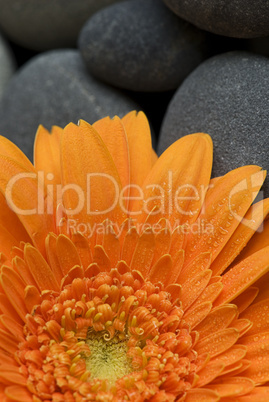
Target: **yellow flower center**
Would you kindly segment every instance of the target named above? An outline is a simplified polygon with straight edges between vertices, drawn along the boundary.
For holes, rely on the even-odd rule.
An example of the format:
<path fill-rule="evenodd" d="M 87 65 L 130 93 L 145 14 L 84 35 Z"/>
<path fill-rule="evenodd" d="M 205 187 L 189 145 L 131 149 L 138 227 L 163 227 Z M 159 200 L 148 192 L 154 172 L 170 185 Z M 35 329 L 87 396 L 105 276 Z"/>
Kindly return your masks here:
<path fill-rule="evenodd" d="M 126 375 L 130 374 L 133 370 L 130 357 L 127 356 L 128 348 L 127 344 L 129 339 L 123 334 L 115 335 L 112 339 L 108 340 L 105 334 L 90 331 L 87 337 L 86 344 L 88 345 L 91 352 L 90 356 L 86 358 L 86 368 L 91 374 L 91 378 L 94 379 L 107 380 L 110 386 L 114 384 L 118 379 Z"/>

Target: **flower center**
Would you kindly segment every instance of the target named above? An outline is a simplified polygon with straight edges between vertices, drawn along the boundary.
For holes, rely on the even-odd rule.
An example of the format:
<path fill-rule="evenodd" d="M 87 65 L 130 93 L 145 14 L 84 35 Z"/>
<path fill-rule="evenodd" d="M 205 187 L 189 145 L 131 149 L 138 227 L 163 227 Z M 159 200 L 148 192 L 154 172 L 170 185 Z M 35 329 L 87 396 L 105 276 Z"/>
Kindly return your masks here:
<path fill-rule="evenodd" d="M 131 362 L 132 362 L 131 358 L 127 356 L 128 348 L 127 343 L 129 338 L 122 334 L 115 335 L 112 339 L 106 341 L 106 336 L 101 333 L 98 333 L 90 331 L 87 337 L 86 343 L 89 347 L 90 351 L 90 356 L 86 358 L 86 368 L 91 374 L 92 379 L 96 378 L 102 380 L 107 380 L 109 385 L 113 385 L 120 378 L 134 371 Z"/>
<path fill-rule="evenodd" d="M 168 395 L 171 400 L 182 397 L 195 380 L 195 371 L 197 354 L 192 350 L 193 336 L 182 320 L 183 313 L 178 300 L 173 301 L 170 294 L 162 289 L 162 285 L 156 285 L 144 280 L 139 273 L 131 272 L 120 274 L 115 268 L 108 273 L 102 272 L 92 278 L 77 278 L 65 285 L 60 293 L 50 292 L 42 292 L 42 303 L 35 307 L 34 311 L 26 316 L 26 324 L 24 328 L 25 341 L 21 342 L 15 357 L 27 380 L 27 389 L 39 400 L 80 401 L 101 400 L 105 401 L 124 400 L 149 400 L 158 392 L 163 401 Z"/>

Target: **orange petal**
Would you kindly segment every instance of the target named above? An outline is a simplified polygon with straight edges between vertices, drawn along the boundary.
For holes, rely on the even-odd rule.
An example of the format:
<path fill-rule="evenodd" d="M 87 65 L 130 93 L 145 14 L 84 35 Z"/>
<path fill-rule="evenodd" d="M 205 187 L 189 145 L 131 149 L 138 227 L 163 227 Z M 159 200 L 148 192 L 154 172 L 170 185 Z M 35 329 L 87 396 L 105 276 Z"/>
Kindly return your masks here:
<path fill-rule="evenodd" d="M 170 251 L 169 251 L 172 257 L 172 259 L 174 259 L 174 255 L 176 254 L 178 250 L 183 249 L 185 237 L 184 233 L 182 233 L 182 230 L 180 226 L 177 226 L 172 232 L 171 242 Z"/>
<path fill-rule="evenodd" d="M 230 325 L 234 328 L 237 329 L 240 335 L 241 338 L 245 333 L 249 334 L 249 330 L 250 330 L 252 326 L 252 322 L 250 320 L 246 319 L 236 319 L 238 320 L 234 320 L 234 322 Z"/>
<path fill-rule="evenodd" d="M 72 241 L 74 244 L 76 248 L 82 265 L 85 270 L 92 262 L 92 255 L 91 250 L 89 244 L 87 240 L 81 233 L 77 232 L 72 235 Z"/>
<path fill-rule="evenodd" d="M 108 150 L 98 133 L 90 125 L 84 126 L 77 126 L 71 123 L 65 127 L 61 147 L 61 158 L 62 180 L 64 186 L 68 186 L 71 188 L 64 187 L 63 201 L 68 217 L 73 219 L 83 225 L 91 224 L 94 231 L 95 229 L 94 224 L 102 222 L 106 219 L 110 219 L 113 222 L 120 222 L 126 219 L 126 217 L 119 205 L 119 196 L 121 189 L 121 182 L 116 167 Z"/>
<path fill-rule="evenodd" d="M 223 372 L 223 374 L 222 372 L 223 378 L 228 378 L 232 375 L 233 376 L 237 376 L 237 375 L 242 373 L 242 375 L 244 375 L 244 371 L 248 368 L 250 367 L 251 363 L 249 360 L 243 359 L 241 361 L 232 365 L 227 366 Z"/>
<path fill-rule="evenodd" d="M 178 284 L 171 284 L 166 287 L 166 291 L 170 293 L 173 301 L 176 301 L 178 298 L 180 301 L 181 297 L 181 286 Z"/>
<path fill-rule="evenodd" d="M 63 275 L 66 275 L 73 267 L 77 265 L 81 265 L 81 262 L 76 248 L 74 244 L 67 236 L 63 235 L 59 235 L 56 241 L 56 250 L 58 259 Z"/>
<path fill-rule="evenodd" d="M 45 241 L 46 251 L 47 258 L 52 271 L 59 285 L 60 285 L 63 275 L 59 261 L 57 255 L 56 245 L 57 241 L 57 237 L 54 233 L 49 233 Z"/>
<path fill-rule="evenodd" d="M 0 293 L 0 311 L 4 314 L 10 317 L 16 321 L 22 323 L 23 321 L 15 309 L 10 303 L 8 297 L 7 298 L 6 294 Z"/>
<path fill-rule="evenodd" d="M 261 277 L 268 271 L 269 267 L 269 246 L 268 248 L 263 249 L 252 255 L 235 266 L 222 276 L 222 280 L 223 286 L 223 290 L 215 302 L 215 305 L 218 305 L 230 302 L 236 297 L 240 295 L 247 287 L 251 285 Z"/>
<path fill-rule="evenodd" d="M 111 264 L 110 260 L 105 251 L 103 247 L 99 245 L 96 245 L 94 248 L 93 262 L 97 264 L 100 270 L 103 271 L 108 272 L 111 268 Z"/>
<path fill-rule="evenodd" d="M 221 354 L 215 357 L 212 361 L 216 361 L 221 362 L 225 364 L 225 366 L 229 366 L 238 362 L 239 362 L 246 356 L 247 350 L 246 346 L 240 345 L 235 345 L 230 348 Z"/>
<path fill-rule="evenodd" d="M 61 326 L 58 322 L 54 320 L 51 320 L 46 323 L 46 328 L 54 340 L 58 343 L 60 340 L 60 334 Z"/>
<path fill-rule="evenodd" d="M 0 150 L 1 155 L 11 158 L 16 161 L 27 170 L 31 171 L 33 169 L 33 165 L 23 152 L 13 143 L 5 137 L 1 136 L 0 137 Z"/>
<path fill-rule="evenodd" d="M 7 385 L 12 385 L 16 384 L 17 385 L 26 386 L 26 378 L 21 374 L 17 371 L 17 372 L 14 371 L 14 367 L 13 370 L 9 370 L 9 367 L 7 367 L 3 370 L 4 371 L 0 370 L 0 376 L 1 386 L 3 383 Z"/>
<path fill-rule="evenodd" d="M 236 363 L 226 366 L 222 373 L 221 374 L 221 378 L 228 378 L 232 375 L 236 375 L 238 371 L 238 370 L 242 370 L 243 364 L 243 360 Z"/>
<path fill-rule="evenodd" d="M 40 289 L 41 290 L 52 290 L 59 291 L 59 285 L 51 269 L 47 263 L 38 250 L 31 245 L 27 244 L 24 249 L 25 260 L 28 265 L 32 275 Z"/>
<path fill-rule="evenodd" d="M 269 246 L 269 219 L 267 219 L 260 227 L 258 230 L 252 237 L 246 246 L 242 251 L 238 257 L 235 262 L 237 263 L 258 251 L 268 246 Z"/>
<path fill-rule="evenodd" d="M 13 236 L 5 227 L 0 224 L 0 249 L 3 254 L 8 258 L 9 258 L 10 260 L 11 256 L 12 247 L 17 246 L 18 248 L 19 244 L 18 241 Z"/>
<path fill-rule="evenodd" d="M 200 273 L 194 277 L 189 281 L 182 284 L 180 283 L 181 287 L 182 285 L 181 300 L 183 309 L 186 311 L 187 308 L 191 306 L 193 302 L 197 299 L 206 287 L 209 281 L 212 274 L 211 270 L 205 270 Z"/>
<path fill-rule="evenodd" d="M 121 259 L 125 261 L 129 266 L 131 262 L 133 257 L 133 254 L 136 248 L 139 237 L 137 230 L 135 227 L 131 227 L 127 233 L 124 239 L 122 251 Z"/>
<path fill-rule="evenodd" d="M 4 291 L 10 303 L 23 321 L 25 321 L 25 317 L 28 312 L 25 306 L 24 301 L 24 290 L 25 286 L 20 277 L 16 274 L 14 270 L 8 267 L 2 267 L 1 278 L 1 284 Z"/>
<path fill-rule="evenodd" d="M 151 269 L 148 275 L 149 279 L 152 283 L 156 283 L 161 282 L 166 287 L 169 283 L 169 275 L 173 275 L 172 268 L 172 260 L 170 255 L 166 254 L 161 257 L 155 264 Z"/>
<path fill-rule="evenodd" d="M 267 391 L 266 390 L 267 387 L 260 387 L 258 388 L 254 388 L 254 390 L 249 393 L 249 394 L 233 398 L 232 402 L 267 402 L 269 397 L 269 392 Z M 222 398 L 223 400 L 223 402 L 230 402 L 231 398 L 227 397 L 229 398 Z M 256 392 L 258 389 L 258 391 L 262 390 L 262 392 Z M 268 389 L 269 391 L 269 386 Z"/>
<path fill-rule="evenodd" d="M 5 327 L 7 331 L 11 332 L 11 333 L 16 339 L 20 341 L 20 342 L 24 340 L 23 331 L 23 326 L 19 323 L 9 316 L 5 315 L 1 315 L 0 320 L 1 322 Z"/>
<path fill-rule="evenodd" d="M 32 397 L 26 388 L 18 385 L 13 385 L 15 386 L 10 386 L 5 389 L 5 395 L 13 401 L 28 402 L 32 402 Z"/>
<path fill-rule="evenodd" d="M 201 387 L 209 383 L 219 376 L 225 367 L 223 363 L 217 362 L 209 362 L 204 368 L 199 371 L 199 379 L 196 385 L 197 387 Z"/>
<path fill-rule="evenodd" d="M 155 247 L 155 238 L 154 234 L 150 229 L 146 229 L 139 238 L 136 246 L 130 266 L 130 269 L 140 271 L 143 276 L 147 274 L 151 266 L 153 260 Z"/>
<path fill-rule="evenodd" d="M 198 255 L 204 252 L 212 252 L 212 261 L 214 261 L 230 238 L 244 216 L 253 201 L 253 199 L 257 194 L 265 178 L 265 172 L 260 170 L 258 166 L 244 166 L 228 173 L 216 182 L 214 187 L 208 191 L 205 200 L 202 211 L 199 217 L 199 221 L 203 223 L 204 230 L 200 233 L 190 233 L 187 239 L 186 254 L 185 264 L 192 260 Z"/>
<path fill-rule="evenodd" d="M 0 195 L 0 225 L 5 227 L 5 228 L 19 243 L 20 241 L 29 242 L 30 238 L 27 233 L 24 227 L 20 221 L 17 216 L 8 206 L 5 198 L 3 194 L 1 192 Z M 1 243 L 1 249 L 2 247 L 2 241 Z"/>
<path fill-rule="evenodd" d="M 2 349 L 0 352 L 0 368 L 2 371 L 5 367 L 9 367 L 11 366 L 15 368 L 15 369 L 18 368 L 16 361 L 15 361 L 13 356 L 10 356 L 6 354 Z"/>
<path fill-rule="evenodd" d="M 209 268 L 211 263 L 211 253 L 209 252 L 205 252 L 196 257 L 193 261 L 182 269 L 178 278 L 178 282 L 183 283 L 190 280 L 200 272 L 205 270 Z"/>
<path fill-rule="evenodd" d="M 96 264 L 98 263 L 94 263 L 90 264 L 88 268 L 85 271 L 85 272 L 84 276 L 88 278 L 91 278 L 98 275 L 100 273 L 100 269 L 98 265 Z"/>
<path fill-rule="evenodd" d="M 247 395 L 246 395 L 236 398 L 233 399 L 233 402 L 268 402 L 269 398 L 269 387 L 257 387 L 253 389 L 254 390 Z M 223 401 L 226 402 L 226 400 Z"/>
<path fill-rule="evenodd" d="M 44 171 L 44 178 L 45 186 L 53 184 L 54 186 L 61 183 L 60 155 L 60 141 L 63 130 L 62 128 L 55 126 L 52 127 L 51 133 L 47 130 L 41 125 L 38 128 L 35 139 L 34 148 L 34 164 L 37 171 Z"/>
<path fill-rule="evenodd" d="M 187 391 L 186 397 L 184 400 L 184 402 L 217 402 L 220 400 L 220 396 L 215 392 L 212 390 L 200 388 L 196 388 L 198 389 L 191 389 Z"/>
<path fill-rule="evenodd" d="M 266 299 L 269 298 L 269 289 L 268 285 L 269 277 L 269 272 L 266 273 L 266 274 L 262 276 L 259 280 L 256 281 L 254 285 L 258 288 L 258 294 L 256 298 L 255 299 L 255 303 Z"/>
<path fill-rule="evenodd" d="M 3 350 L 12 355 L 17 351 L 18 347 L 18 341 L 9 333 L 1 329 L 0 330 L 0 346 Z"/>
<path fill-rule="evenodd" d="M 144 200 L 136 202 L 133 207 L 134 212 L 143 211 L 138 217 L 140 221 L 145 221 L 147 215 L 156 205 L 155 221 L 157 221 L 162 217 L 169 219 L 171 223 L 177 225 L 190 224 L 195 221 L 200 211 L 204 196 L 202 194 L 209 183 L 212 163 L 212 142 L 210 137 L 205 134 L 194 134 L 182 138 L 176 142 L 165 151 L 157 161 L 143 184 L 143 188 Z"/>
<path fill-rule="evenodd" d="M 190 327 L 191 329 L 195 328 L 198 324 L 206 318 L 210 312 L 212 308 L 212 304 L 210 302 L 206 302 L 199 305 L 195 308 L 193 310 L 189 311 L 185 314 L 184 315 L 183 322 L 191 326 Z"/>
<path fill-rule="evenodd" d="M 217 283 L 221 281 L 221 276 L 212 276 L 209 282 L 209 284 Z"/>
<path fill-rule="evenodd" d="M 152 166 L 152 149 L 150 129 L 148 121 L 143 112 L 136 113 L 138 112 L 133 111 L 124 116 L 122 120 L 127 136 L 129 147 L 130 169 L 130 184 L 135 186 L 130 189 L 130 202 L 129 207 L 130 209 L 134 201 L 131 197 L 137 197 L 138 194 L 135 185 L 141 187 Z"/>
<path fill-rule="evenodd" d="M 117 263 L 116 267 L 119 273 L 122 275 L 128 272 L 130 272 L 130 268 L 129 267 L 126 263 L 125 261 L 121 260 Z"/>
<path fill-rule="evenodd" d="M 98 133 L 101 137 L 104 143 L 105 143 L 118 171 L 121 182 L 123 188 L 128 185 L 130 181 L 129 160 L 129 151 L 127 138 L 123 124 L 119 117 L 115 116 L 112 120 L 108 117 L 102 119 L 94 123 L 93 127 Z M 80 126 L 85 126 L 89 124 L 82 120 L 80 122 Z"/>
<path fill-rule="evenodd" d="M 240 316 L 240 318 L 243 318 L 251 321 L 253 325 L 251 329 L 249 330 L 247 334 L 248 336 L 259 332 L 264 332 L 269 331 L 269 298 L 258 303 L 252 305 L 245 310 Z"/>
<path fill-rule="evenodd" d="M 15 256 L 12 261 L 12 266 L 14 269 L 20 276 L 23 282 L 27 285 L 31 285 L 36 286 L 36 283 L 30 271 L 29 272 L 29 268 L 25 262 L 21 257 Z"/>
<path fill-rule="evenodd" d="M 239 335 L 238 331 L 232 328 L 229 328 L 224 330 L 216 332 L 206 337 L 201 340 L 199 340 L 194 349 L 200 354 L 205 353 L 209 353 L 211 357 L 213 357 L 224 352 L 232 346 L 233 346 L 238 339 Z"/>
<path fill-rule="evenodd" d="M 259 291 L 259 289 L 255 287 L 250 287 L 247 289 L 237 297 L 234 299 L 233 300 L 233 304 L 235 304 L 237 306 L 239 314 L 243 312 L 248 306 L 252 304 L 252 303 L 255 299 Z"/>
<path fill-rule="evenodd" d="M 254 382 L 247 378 L 241 377 L 233 377 L 226 379 L 217 379 L 217 384 L 211 384 L 207 386 L 210 389 L 217 392 L 221 397 L 229 397 L 229 396 L 233 397 L 250 393 L 253 390 L 254 386 Z"/>
<path fill-rule="evenodd" d="M 246 358 L 251 361 L 250 367 L 244 372 L 244 376 L 245 376 L 253 380 L 256 384 L 260 384 L 269 381 L 269 331 L 241 338 L 240 343 L 247 346 L 247 353 Z"/>
<path fill-rule="evenodd" d="M 74 279 L 78 278 L 82 279 L 84 275 L 84 272 L 82 267 L 80 266 L 73 266 L 68 272 L 66 276 L 62 279 L 61 286 L 61 288 L 63 288 L 67 285 L 72 283 Z"/>
<path fill-rule="evenodd" d="M 215 275 L 220 275 L 227 268 L 246 245 L 250 239 L 253 235 L 258 229 L 268 213 L 269 213 L 269 199 L 263 200 L 255 204 L 249 209 L 244 218 L 243 222 L 239 224 L 239 225 L 221 252 L 212 264 L 211 268 Z"/>
<path fill-rule="evenodd" d="M 127 233 L 134 225 L 131 219 L 132 218 L 127 218 L 127 219 L 123 221 L 123 223 L 119 226 L 117 227 L 116 232 L 116 233 L 118 236 L 121 248 L 122 251 L 122 249 L 125 237 Z"/>
<path fill-rule="evenodd" d="M 213 332 L 217 332 L 222 330 L 228 327 L 229 325 L 237 315 L 237 309 L 235 305 L 226 305 L 214 309 L 195 329 L 199 332 L 199 339 L 203 339 L 204 337 L 208 336 Z"/>
<path fill-rule="evenodd" d="M 189 312 L 193 310 L 198 305 L 202 303 L 207 301 L 212 302 L 216 299 L 221 292 L 223 288 L 223 284 L 220 282 L 215 282 L 217 283 L 213 283 L 206 287 L 194 304 L 193 304 L 189 310 Z"/>
<path fill-rule="evenodd" d="M 158 156 L 154 150 L 152 148 L 152 158 L 151 163 L 152 161 L 152 166 L 155 164 L 158 159 Z"/>
<path fill-rule="evenodd" d="M 104 235 L 103 246 L 110 260 L 113 267 L 115 267 L 120 258 L 120 244 L 118 239 L 114 231 L 112 226 L 107 226 L 106 231 Z"/>
<path fill-rule="evenodd" d="M 40 293 L 36 287 L 34 286 L 27 286 L 25 289 L 25 295 L 24 300 L 25 298 L 25 304 L 30 314 L 31 313 L 32 313 L 34 307 L 39 304 L 41 303 L 41 297 Z"/>
<path fill-rule="evenodd" d="M 152 264 L 154 265 L 159 259 L 161 257 L 165 254 L 168 254 L 170 249 L 171 239 L 171 233 L 169 229 L 170 228 L 163 228 L 156 234 L 155 239 L 155 249 L 154 258 Z"/>
<path fill-rule="evenodd" d="M 10 207 L 15 211 L 25 228 L 33 242 L 39 249 L 43 255 L 45 251 L 44 246 L 45 237 L 49 231 L 54 231 L 54 225 L 53 216 L 46 213 L 46 209 L 44 201 L 44 190 L 42 180 L 38 180 L 38 174 L 33 170 L 27 170 L 18 163 L 10 158 L 0 155 L 0 168 L 1 172 L 0 183 L 0 189 L 3 194 L 5 194 Z"/>
<path fill-rule="evenodd" d="M 175 254 L 174 256 L 171 256 L 173 264 L 173 273 L 174 273 L 173 277 L 170 277 L 169 279 L 169 283 L 172 283 L 177 282 L 178 279 L 183 266 L 184 265 L 185 251 L 181 249 L 179 249 Z"/>

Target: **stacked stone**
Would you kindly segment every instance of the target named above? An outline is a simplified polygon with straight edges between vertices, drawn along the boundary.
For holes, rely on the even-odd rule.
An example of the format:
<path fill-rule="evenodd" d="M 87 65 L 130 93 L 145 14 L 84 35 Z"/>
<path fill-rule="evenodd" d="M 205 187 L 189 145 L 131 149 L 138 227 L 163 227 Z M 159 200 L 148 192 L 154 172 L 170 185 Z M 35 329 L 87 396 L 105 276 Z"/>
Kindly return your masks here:
<path fill-rule="evenodd" d="M 212 136 L 214 144 L 214 157 L 213 176 L 219 176 L 234 168 L 246 164 L 257 164 L 269 169 L 269 127 L 269 44 L 269 3 L 263 0 L 235 0 L 231 2 L 224 0 L 54 0 L 14 0 L 10 2 L 0 0 L 0 133 L 18 144 L 27 155 L 31 156 L 35 131 L 40 123 L 49 129 L 55 124 L 63 126 L 70 121 L 77 122 L 81 117 L 91 123 L 104 116 L 123 115 L 133 109 L 143 109 L 150 118 L 154 130 L 159 139 L 157 149 L 160 154 L 176 139 L 193 132 L 207 132 Z M 269 185 L 265 184 L 265 193 L 269 196 Z M 20 68 L 15 72 L 16 59 Z"/>

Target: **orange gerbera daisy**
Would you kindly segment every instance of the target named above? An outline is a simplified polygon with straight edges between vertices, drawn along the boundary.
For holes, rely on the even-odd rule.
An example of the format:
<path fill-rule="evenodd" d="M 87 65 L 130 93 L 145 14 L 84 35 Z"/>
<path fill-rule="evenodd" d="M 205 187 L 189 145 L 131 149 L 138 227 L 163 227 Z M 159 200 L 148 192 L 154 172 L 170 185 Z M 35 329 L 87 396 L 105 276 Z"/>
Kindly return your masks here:
<path fill-rule="evenodd" d="M 102 119 L 92 126 L 81 120 L 78 126 L 70 123 L 64 130 L 54 126 L 50 135 L 42 126 L 37 133 L 33 166 L 21 151 L 4 137 L 0 138 L 0 223 L 1 259 L 0 322 L 0 401 L 41 401 L 68 402 L 77 401 L 205 401 L 260 402 L 269 400 L 269 224 L 264 221 L 269 210 L 269 199 L 252 204 L 266 175 L 258 166 L 245 166 L 210 181 L 212 158 L 212 142 L 207 134 L 194 134 L 178 140 L 158 159 L 152 150 L 149 126 L 144 114 L 132 112 L 123 118 Z"/>

